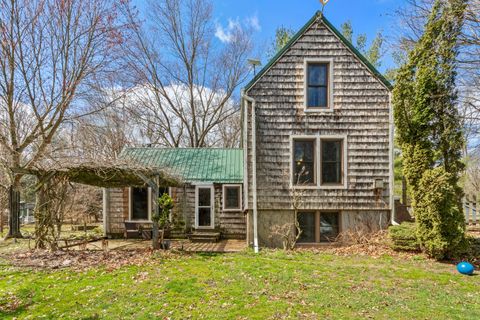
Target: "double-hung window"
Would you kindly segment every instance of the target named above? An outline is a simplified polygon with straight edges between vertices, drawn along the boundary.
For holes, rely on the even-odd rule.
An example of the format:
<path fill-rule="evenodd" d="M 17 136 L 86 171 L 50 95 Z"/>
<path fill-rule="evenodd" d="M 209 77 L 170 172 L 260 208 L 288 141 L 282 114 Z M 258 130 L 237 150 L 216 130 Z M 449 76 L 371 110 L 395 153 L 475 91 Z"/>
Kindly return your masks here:
<path fill-rule="evenodd" d="M 337 139 L 321 139 L 321 185 L 338 185 L 343 183 L 342 178 L 343 180 L 343 140 Z"/>
<path fill-rule="evenodd" d="M 315 152 L 316 148 L 315 147 L 316 142 L 315 139 L 295 139 L 293 142 L 293 185 L 314 185 L 316 182 L 315 175 L 316 177 L 315 166 L 316 159 Z"/>
<path fill-rule="evenodd" d="M 293 186 L 305 186 L 323 188 L 346 188 L 346 136 L 299 136 L 292 138 L 291 150 L 292 154 L 292 168 L 291 181 Z"/>
<path fill-rule="evenodd" d="M 306 91 L 305 95 L 306 101 L 306 108 L 308 109 L 317 110 L 328 109 L 331 103 L 330 98 L 330 89 L 331 91 L 330 76 L 331 70 L 329 62 L 306 62 Z"/>

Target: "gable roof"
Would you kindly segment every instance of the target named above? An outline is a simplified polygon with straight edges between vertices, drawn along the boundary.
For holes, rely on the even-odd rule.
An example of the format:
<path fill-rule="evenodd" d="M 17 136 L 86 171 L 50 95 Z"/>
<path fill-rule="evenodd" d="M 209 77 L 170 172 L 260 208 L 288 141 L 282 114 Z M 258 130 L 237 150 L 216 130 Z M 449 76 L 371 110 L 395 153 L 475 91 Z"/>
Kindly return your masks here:
<path fill-rule="evenodd" d="M 126 148 L 120 153 L 120 158 L 126 159 L 147 167 L 164 169 L 171 174 L 181 177 L 186 182 L 235 183 L 243 183 L 243 149 L 197 148 L 161 148 L 143 147 L 141 148 Z"/>
<path fill-rule="evenodd" d="M 354 47 L 352 43 L 345 38 L 338 29 L 337 30 L 329 20 L 323 15 L 321 11 L 317 11 L 313 17 L 290 39 L 287 43 L 261 70 L 245 87 L 245 91 L 250 90 L 257 81 L 270 69 L 299 38 L 319 19 L 325 24 L 327 28 L 331 30 L 353 53 L 372 73 L 379 80 L 390 90 L 393 88 L 390 82 L 369 62 L 367 58 Z"/>

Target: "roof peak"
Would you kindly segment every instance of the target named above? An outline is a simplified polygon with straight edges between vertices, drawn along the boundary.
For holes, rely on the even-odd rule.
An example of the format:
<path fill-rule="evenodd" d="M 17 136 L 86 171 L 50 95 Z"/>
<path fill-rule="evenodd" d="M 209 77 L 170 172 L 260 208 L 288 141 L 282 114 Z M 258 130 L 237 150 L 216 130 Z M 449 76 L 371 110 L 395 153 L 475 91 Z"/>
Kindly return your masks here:
<path fill-rule="evenodd" d="M 322 23 L 335 35 L 339 38 L 339 40 L 347 46 L 352 52 L 367 68 L 370 72 L 390 90 L 392 89 L 391 83 L 370 63 L 366 57 L 355 48 L 353 44 L 344 37 L 341 33 L 325 16 L 321 10 L 317 10 L 313 16 L 309 20 L 287 43 L 283 48 L 276 53 L 276 54 L 258 73 L 244 88 L 245 92 L 251 89 L 251 88 L 286 52 L 311 26 L 317 19 L 321 19 Z"/>

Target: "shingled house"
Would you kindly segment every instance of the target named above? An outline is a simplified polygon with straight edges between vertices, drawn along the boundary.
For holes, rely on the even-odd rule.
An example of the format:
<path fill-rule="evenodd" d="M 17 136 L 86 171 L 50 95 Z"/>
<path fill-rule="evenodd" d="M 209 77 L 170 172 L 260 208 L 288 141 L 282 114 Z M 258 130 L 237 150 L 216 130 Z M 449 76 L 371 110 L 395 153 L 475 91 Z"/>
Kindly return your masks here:
<path fill-rule="evenodd" d="M 294 222 L 292 192 L 300 198 L 298 220 L 302 231 L 299 243 L 315 244 L 335 240 L 342 231 L 363 229 L 369 231 L 384 227 L 391 222 L 393 202 L 393 125 L 390 98 L 391 85 L 321 13 L 317 12 L 289 42 L 256 76 L 243 90 L 243 110 L 244 130 L 243 141 L 246 170 L 244 185 L 249 221 L 248 241 L 256 246 L 280 246 L 279 237 L 272 237 L 272 228 Z"/>
<path fill-rule="evenodd" d="M 171 217 L 175 230 L 173 237 L 183 238 L 189 236 L 192 240 L 207 241 L 215 241 L 220 238 L 245 239 L 246 231 L 246 222 L 242 207 L 243 159 L 243 153 L 242 149 L 162 148 L 127 148 L 121 153 L 120 157 L 142 166 L 150 168 L 160 168 L 177 177 L 184 183 L 178 187 L 160 187 L 158 196 L 154 195 L 150 186 L 107 189 L 104 194 L 104 226 L 107 236 L 114 237 L 123 237 L 126 232 L 126 226 L 131 225 L 142 228 L 146 230 L 151 229 L 151 218 L 156 199 L 164 193 L 168 193 L 173 198 L 175 205 L 171 213 Z"/>
<path fill-rule="evenodd" d="M 256 249 L 260 246 L 281 246 L 281 238 L 273 235 L 272 229 L 295 223 L 294 202 L 298 204 L 298 221 L 302 230 L 298 243 L 312 245 L 335 241 L 340 233 L 352 230 L 372 231 L 387 226 L 393 219 L 393 125 L 390 98 L 391 85 L 341 34 L 319 11 L 307 23 L 289 42 L 255 77 L 242 92 L 242 149 L 175 149 L 133 148 L 124 150 L 122 155 L 147 166 L 165 168 L 183 179 L 185 185 L 161 190 L 170 194 L 176 203 L 172 215 L 184 220 L 183 236 L 187 235 L 214 240 L 219 237 L 244 239 Z M 148 188 L 108 189 L 104 212 L 106 234 L 118 236 L 124 234 L 126 221 L 149 224 L 154 196 Z"/>

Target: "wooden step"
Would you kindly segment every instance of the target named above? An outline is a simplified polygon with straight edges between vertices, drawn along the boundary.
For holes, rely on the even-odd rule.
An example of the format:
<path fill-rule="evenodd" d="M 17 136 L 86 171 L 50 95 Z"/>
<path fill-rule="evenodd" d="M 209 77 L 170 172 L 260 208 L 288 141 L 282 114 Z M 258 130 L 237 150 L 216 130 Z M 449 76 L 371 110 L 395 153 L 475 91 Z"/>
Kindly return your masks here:
<path fill-rule="evenodd" d="M 190 241 L 195 242 L 218 242 L 220 238 L 220 233 L 218 232 L 212 232 L 196 230 L 194 232 L 189 235 L 189 237 Z"/>

